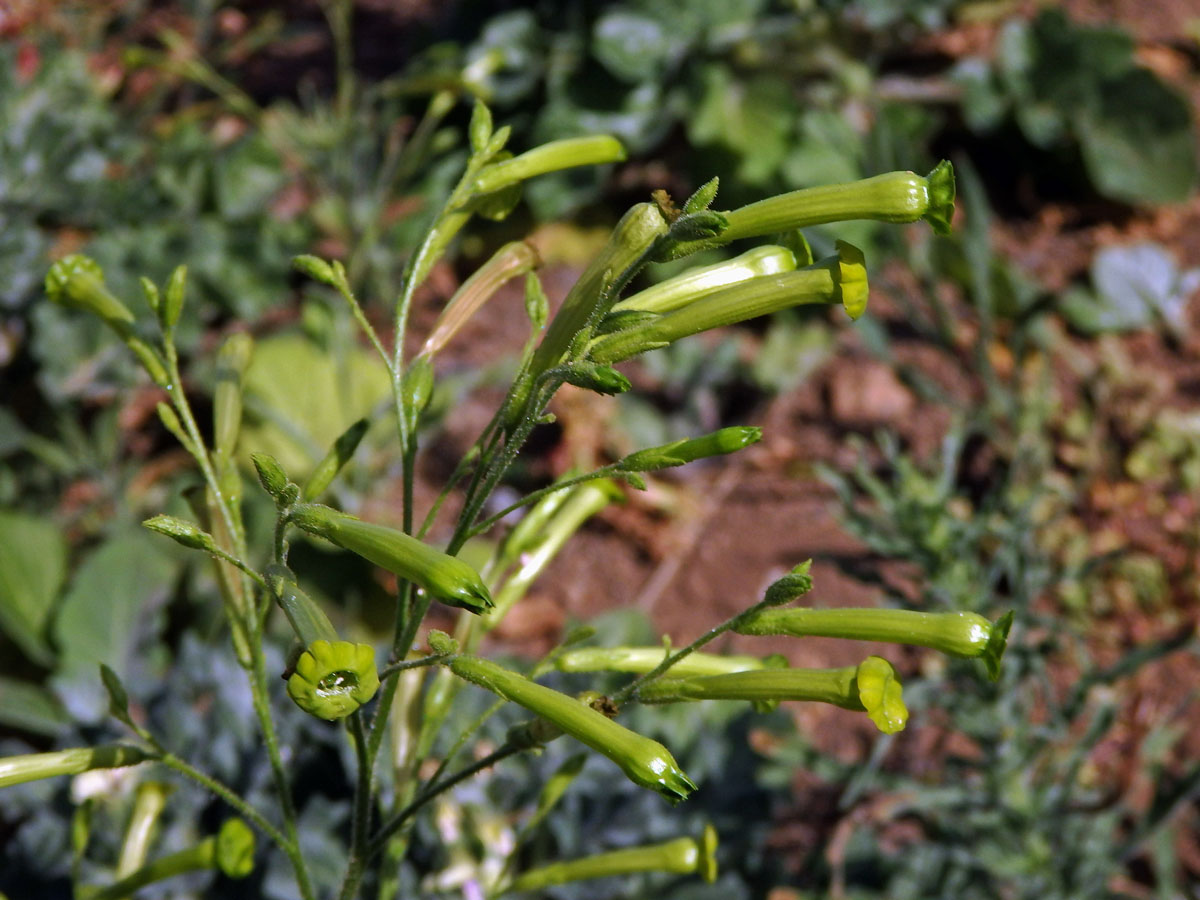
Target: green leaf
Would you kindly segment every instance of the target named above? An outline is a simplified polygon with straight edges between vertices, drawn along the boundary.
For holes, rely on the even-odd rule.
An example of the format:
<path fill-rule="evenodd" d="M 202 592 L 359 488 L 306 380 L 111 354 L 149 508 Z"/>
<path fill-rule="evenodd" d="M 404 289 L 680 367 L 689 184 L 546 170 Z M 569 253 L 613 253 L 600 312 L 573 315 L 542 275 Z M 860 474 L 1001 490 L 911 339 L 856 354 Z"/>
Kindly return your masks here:
<path fill-rule="evenodd" d="M 617 78 L 633 83 L 655 79 L 685 48 L 666 28 L 664 24 L 654 19 L 618 9 L 600 18 L 594 26 L 592 52 L 601 63 Z"/>
<path fill-rule="evenodd" d="M 257 214 L 283 185 L 285 177 L 279 157 L 263 138 L 255 136 L 241 141 L 218 157 L 214 167 L 215 197 L 218 208 L 224 217 L 231 219 L 245 218 Z"/>
<path fill-rule="evenodd" d="M 1180 202 L 1187 199 L 1196 183 L 1197 161 L 1190 108 L 1186 100 L 1146 70 L 1136 69 L 1126 73 L 1118 80 L 1105 82 L 1094 106 L 1083 111 L 1078 120 L 1083 156 L 1089 175 L 1099 191 L 1109 197 L 1130 203 L 1153 204 Z"/>
<path fill-rule="evenodd" d="M 74 575 L 54 623 L 54 632 L 63 663 L 62 674 L 71 682 L 86 682 L 100 699 L 96 673 L 99 664 L 106 663 L 114 672 L 128 680 L 128 661 L 137 639 L 144 631 L 143 623 L 152 599 L 166 591 L 176 566 L 149 535 L 133 534 L 116 537 L 102 545 L 86 559 Z"/>
<path fill-rule="evenodd" d="M 56 698 L 47 690 L 37 685 L 0 676 L 0 724 L 39 735 L 54 736 L 69 722 L 69 718 Z"/>
<path fill-rule="evenodd" d="M 42 665 L 50 664 L 54 657 L 45 640 L 45 627 L 65 576 L 66 543 L 57 526 L 49 520 L 13 511 L 0 511 L 0 627 L 22 650 L 31 660 Z"/>
<path fill-rule="evenodd" d="M 774 76 L 760 76 L 743 81 L 736 79 L 727 66 L 712 64 L 703 71 L 701 96 L 687 123 L 690 140 L 699 145 L 719 145 L 739 156 L 738 177 L 750 183 L 764 184 L 776 173 L 789 150 L 793 130 L 795 101 L 788 86 Z"/>

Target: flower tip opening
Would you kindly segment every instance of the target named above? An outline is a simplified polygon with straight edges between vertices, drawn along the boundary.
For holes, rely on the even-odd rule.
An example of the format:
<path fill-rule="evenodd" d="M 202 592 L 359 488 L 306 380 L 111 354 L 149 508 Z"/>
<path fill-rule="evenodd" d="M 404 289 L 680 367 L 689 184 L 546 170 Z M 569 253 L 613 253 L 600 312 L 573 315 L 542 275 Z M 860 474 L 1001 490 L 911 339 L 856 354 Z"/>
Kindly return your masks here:
<path fill-rule="evenodd" d="M 866 309 L 869 290 L 864 254 L 859 248 L 847 242 L 839 240 L 836 244 L 838 255 L 838 287 L 843 307 L 852 320 L 858 319 Z"/>
<path fill-rule="evenodd" d="M 987 642 L 981 656 L 986 668 L 988 679 L 994 682 L 1000 678 L 1002 661 L 1006 648 L 1008 638 L 1015 614 L 1011 610 L 1005 614 L 991 627 Z"/>
<path fill-rule="evenodd" d="M 935 233 L 941 235 L 946 235 L 950 233 L 955 204 L 956 186 L 953 164 L 947 160 L 941 160 L 926 177 L 928 185 L 928 207 L 922 218 L 929 223 Z"/>
<path fill-rule="evenodd" d="M 316 640 L 301 654 L 287 683 L 287 692 L 296 704 L 314 716 L 331 721 L 345 717 L 370 700 L 378 690 L 380 683 L 374 659 L 374 649 L 368 644 L 357 644 L 347 641 Z"/>
<path fill-rule="evenodd" d="M 908 712 L 902 697 L 902 687 L 891 663 L 881 657 L 871 656 L 858 666 L 856 678 L 860 700 L 870 719 L 883 734 L 893 734 L 903 730 L 907 722 Z"/>

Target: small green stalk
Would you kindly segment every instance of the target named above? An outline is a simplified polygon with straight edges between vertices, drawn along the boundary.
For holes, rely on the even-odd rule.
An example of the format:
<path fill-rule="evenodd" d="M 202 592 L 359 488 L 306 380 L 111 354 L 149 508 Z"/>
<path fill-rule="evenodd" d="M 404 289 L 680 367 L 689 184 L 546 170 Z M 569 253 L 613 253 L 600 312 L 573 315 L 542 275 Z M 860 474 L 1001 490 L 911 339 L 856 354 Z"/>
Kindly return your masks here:
<path fill-rule="evenodd" d="M 558 656 L 554 665 L 561 671 L 572 672 L 612 671 L 641 674 L 653 671 L 671 652 L 667 647 L 636 647 L 582 648 L 568 651 Z M 695 652 L 680 660 L 668 670 L 670 677 L 705 676 L 763 669 L 766 665 L 763 660 L 752 656 L 721 655 Z"/>
<path fill-rule="evenodd" d="M 759 703 L 771 703 L 779 701 L 811 701 L 828 703 L 849 710 L 866 711 L 880 731 L 891 734 L 903 730 L 908 714 L 902 699 L 902 689 L 891 664 L 879 657 L 870 657 L 860 665 L 833 669 L 811 669 L 769 668 L 723 674 L 665 678 L 640 687 L 637 698 L 646 703 L 662 703 L 703 700 L 743 700 Z"/>
<path fill-rule="evenodd" d="M 633 783 L 656 791 L 674 803 L 684 799 L 697 787 L 683 772 L 665 747 L 618 724 L 575 698 L 538 684 L 519 674 L 505 669 L 485 659 L 463 655 L 452 661 L 449 668 L 459 677 L 485 688 L 505 699 L 519 704 L 616 763 Z"/>
<path fill-rule="evenodd" d="M 738 624 L 734 630 L 741 634 L 764 635 L 818 636 L 905 644 L 928 647 L 953 656 L 983 659 L 991 680 L 997 679 L 1013 616 L 1011 611 L 994 623 L 975 613 L 965 612 L 930 613 L 910 610 L 845 608 L 834 609 L 793 608 L 763 611 Z"/>
<path fill-rule="evenodd" d="M 510 159 L 487 165 L 474 180 L 474 193 L 482 194 L 493 193 L 540 175 L 573 167 L 621 162 L 627 158 L 624 148 L 616 138 L 608 135 L 595 135 L 549 142 Z"/>
<path fill-rule="evenodd" d="M 955 198 L 955 182 L 952 164 L 943 160 L 925 177 L 909 171 L 890 172 L 854 182 L 808 188 L 771 197 L 725 213 L 728 224 L 718 239 L 721 243 L 833 222 L 858 219 L 869 219 L 898 224 L 925 220 L 938 235 L 949 233 Z"/>
<path fill-rule="evenodd" d="M 121 900 L 147 885 L 190 872 L 216 869 L 231 878 L 244 878 L 252 872 L 255 844 L 253 832 L 241 819 L 227 819 L 216 836 L 207 838 L 195 846 L 155 860 L 116 882 L 87 896 L 91 900 Z"/>
<path fill-rule="evenodd" d="M 356 518 L 316 504 L 300 504 L 291 512 L 291 521 L 303 530 L 321 537 L 368 560 L 425 590 L 429 595 L 449 605 L 463 608 L 478 614 L 493 607 L 492 598 L 478 573 L 463 561 L 435 549 L 402 531 L 364 522 Z"/>
<path fill-rule="evenodd" d="M 31 781 L 62 775 L 73 775 L 94 769 L 127 767 L 156 758 L 154 754 L 131 745 L 112 744 L 33 754 L 18 755 L 0 759 L 0 788 Z"/>
<path fill-rule="evenodd" d="M 717 836 L 711 825 L 706 825 L 701 838 L 683 837 L 661 843 L 612 851 L 569 861 L 555 863 L 525 872 L 505 886 L 500 893 L 540 890 L 547 887 L 576 881 L 646 872 L 665 872 L 682 875 L 699 874 L 708 883 L 715 882 L 717 874 L 716 856 Z"/>
<path fill-rule="evenodd" d="M 665 313 L 690 304 L 703 297 L 727 287 L 758 277 L 794 271 L 796 267 L 795 257 L 789 249 L 775 245 L 764 245 L 752 249 L 733 259 L 705 267 L 696 268 L 662 282 L 618 302 L 612 306 L 612 314 L 633 311 Z"/>
<path fill-rule="evenodd" d="M 851 318 L 857 318 L 866 307 L 868 284 L 862 252 L 848 243 L 838 241 L 838 254 L 805 269 L 754 278 L 717 291 L 686 305 L 622 331 L 595 339 L 588 352 L 588 358 L 597 363 L 614 363 L 703 331 L 748 320 L 784 309 L 807 304 L 829 305 L 842 304 Z"/>

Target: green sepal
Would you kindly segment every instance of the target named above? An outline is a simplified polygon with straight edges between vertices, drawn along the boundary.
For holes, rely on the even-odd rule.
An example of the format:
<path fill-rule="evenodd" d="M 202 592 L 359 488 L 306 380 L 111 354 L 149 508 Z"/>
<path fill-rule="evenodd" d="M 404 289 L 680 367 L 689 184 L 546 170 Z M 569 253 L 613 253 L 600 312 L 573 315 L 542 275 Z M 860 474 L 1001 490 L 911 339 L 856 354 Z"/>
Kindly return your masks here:
<path fill-rule="evenodd" d="M 659 313 L 636 309 L 627 309 L 625 310 L 615 310 L 605 315 L 593 331 L 593 337 L 598 337 L 618 332 L 647 323 L 657 317 Z"/>
<path fill-rule="evenodd" d="M 303 499 L 309 501 L 318 499 L 345 465 L 352 458 L 368 429 L 370 423 L 365 417 L 353 423 L 336 439 L 333 446 L 323 459 L 318 463 L 301 490 L 300 495 Z"/>
<path fill-rule="evenodd" d="M 789 603 L 812 590 L 813 582 L 810 573 L 813 560 L 809 559 L 796 566 L 790 573 L 777 580 L 769 586 L 764 595 L 764 602 L 770 606 L 779 606 Z"/>
<path fill-rule="evenodd" d="M 287 679 L 287 693 L 300 708 L 317 717 L 332 721 L 349 715 L 371 699 L 379 688 L 379 679 L 374 660 L 374 650 L 369 644 L 338 641 L 317 640 L 310 644 L 297 660 L 293 674 Z"/>
<path fill-rule="evenodd" d="M 683 209 L 684 214 L 693 214 L 707 209 L 716 197 L 719 186 L 719 177 L 714 177 L 695 191 L 684 204 Z"/>
<path fill-rule="evenodd" d="M 173 408 L 167 403 L 161 401 L 156 404 L 156 410 L 160 420 L 164 426 L 189 453 L 196 456 L 196 449 L 186 432 Z"/>
<path fill-rule="evenodd" d="M 187 271 L 186 265 L 179 265 L 174 269 L 167 282 L 162 301 L 157 311 L 164 331 L 171 332 L 176 326 L 181 316 L 184 303 Z"/>
<path fill-rule="evenodd" d="M 128 708 L 128 694 L 119 676 L 107 664 L 101 663 L 99 667 L 101 680 L 109 699 L 109 711 L 112 716 L 123 723 L 131 724 L 131 718 Z"/>
<path fill-rule="evenodd" d="M 143 527 L 168 537 L 183 546 L 211 553 L 216 549 L 215 541 L 212 536 L 193 523 L 170 515 L 160 514 L 142 522 Z"/>
<path fill-rule="evenodd" d="M 158 288 L 151 279 L 141 275 L 139 282 L 148 305 L 153 313 L 157 316 L 161 301 L 161 297 Z"/>
<path fill-rule="evenodd" d="M 293 257 L 291 263 L 293 268 L 317 282 L 336 288 L 338 287 L 338 280 L 330 263 L 316 256 L 304 254 Z"/>
<path fill-rule="evenodd" d="M 264 489 L 275 501 L 278 508 L 285 508 L 295 502 L 299 494 L 299 489 L 288 477 L 278 462 L 273 456 L 263 453 L 251 454 L 251 460 L 257 473 L 260 483 Z"/>
<path fill-rule="evenodd" d="M 430 648 L 436 655 L 443 656 L 448 656 L 453 655 L 459 652 L 459 642 L 450 635 L 445 632 L 435 629 L 431 629 L 427 636 L 427 642 Z"/>
<path fill-rule="evenodd" d="M 985 646 L 980 656 L 985 665 L 989 680 L 995 682 L 1000 678 L 1002 660 L 1007 646 L 1007 642 L 1014 618 L 1014 612 L 1010 610 L 998 619 L 992 626 Z"/>
<path fill-rule="evenodd" d="M 632 386 L 627 377 L 610 366 L 598 365 L 585 361 L 581 361 L 565 367 L 565 380 L 568 384 L 604 395 L 614 395 L 624 393 L 630 390 Z"/>
<path fill-rule="evenodd" d="M 473 108 L 468 130 L 469 140 L 473 153 L 478 154 L 485 150 L 492 135 L 493 123 L 491 111 L 481 100 L 476 99 Z"/>
<path fill-rule="evenodd" d="M 535 334 L 544 328 L 549 316 L 549 302 L 539 277 L 533 270 L 526 274 L 524 297 L 525 310 Z"/>

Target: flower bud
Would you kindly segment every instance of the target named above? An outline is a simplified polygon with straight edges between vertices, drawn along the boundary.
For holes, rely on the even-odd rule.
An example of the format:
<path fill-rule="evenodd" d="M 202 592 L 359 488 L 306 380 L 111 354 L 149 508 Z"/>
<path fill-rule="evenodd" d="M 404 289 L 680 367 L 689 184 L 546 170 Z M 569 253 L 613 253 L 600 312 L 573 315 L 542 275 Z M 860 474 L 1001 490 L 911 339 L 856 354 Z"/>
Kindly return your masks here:
<path fill-rule="evenodd" d="M 307 501 L 316 500 L 323 494 L 337 474 L 354 455 L 369 426 L 369 421 L 364 418 L 356 421 L 343 432 L 335 441 L 333 446 L 323 459 L 319 462 L 305 483 L 300 495 Z"/>
<path fill-rule="evenodd" d="M 833 609 L 795 608 L 763 611 L 738 624 L 734 630 L 743 634 L 766 635 L 818 636 L 897 643 L 928 647 L 953 656 L 983 659 L 991 680 L 997 679 L 1013 616 L 1010 611 L 993 624 L 977 613 L 965 612 L 930 613 L 910 610 L 845 608 Z"/>
<path fill-rule="evenodd" d="M 0 759 L 0 788 L 35 780 L 62 775 L 73 775 L 94 769 L 132 766 L 155 757 L 136 746 L 117 744 L 92 747 L 76 748 L 52 752 L 20 755 Z"/>
<path fill-rule="evenodd" d="M 355 711 L 373 697 L 380 684 L 374 660 L 374 650 L 370 645 L 345 641 L 316 640 L 312 642 L 296 661 L 293 674 L 287 679 L 287 693 L 297 705 L 310 714 L 328 720 L 340 719 Z"/>
<path fill-rule="evenodd" d="M 947 161 L 942 161 L 925 177 L 906 171 L 890 172 L 854 182 L 808 188 L 771 197 L 726 213 L 728 226 L 718 239 L 723 243 L 737 239 L 769 234 L 826 223 L 858 219 L 870 219 L 893 223 L 907 223 L 926 220 L 937 234 L 948 234 L 954 206 L 955 186 L 953 166 Z"/>
<path fill-rule="evenodd" d="M 128 308 L 105 287 L 101 266 L 90 258 L 79 254 L 72 254 L 56 262 L 47 273 L 44 287 L 50 300 L 58 304 L 97 315 L 110 325 L 120 324 L 126 327 L 136 321 Z"/>
<path fill-rule="evenodd" d="M 625 149 L 616 138 L 608 135 L 593 135 L 549 142 L 510 159 L 487 166 L 477 176 L 474 186 L 476 192 L 481 194 L 495 192 L 542 174 L 574 167 L 619 162 L 626 160 Z"/>
<path fill-rule="evenodd" d="M 293 509 L 291 521 L 305 531 L 322 537 L 413 583 L 446 604 L 463 608 L 478 614 L 494 606 L 491 597 L 478 573 L 465 562 L 435 549 L 402 531 L 368 523 L 318 504 L 302 504 Z"/>
<path fill-rule="evenodd" d="M 711 825 L 706 825 L 700 838 L 684 837 L 656 844 L 623 849 L 568 861 L 554 863 L 525 872 L 507 885 L 503 891 L 530 891 L 575 881 L 645 872 L 667 872 L 680 875 L 699 874 L 708 883 L 714 882 L 717 875 L 716 851 L 718 840 L 715 830 Z"/>
<path fill-rule="evenodd" d="M 455 674 L 526 708 L 616 763 L 633 782 L 656 791 L 673 802 L 685 799 L 696 787 L 680 769 L 668 750 L 661 744 L 623 727 L 592 708 L 567 695 L 536 683 L 525 677 L 478 657 L 460 656 L 449 664 Z"/>
<path fill-rule="evenodd" d="M 215 549 L 215 543 L 211 535 L 192 523 L 176 517 L 167 515 L 159 515 L 143 521 L 142 525 L 151 530 L 169 537 L 178 543 L 189 548 L 210 552 Z"/>
<path fill-rule="evenodd" d="M 761 440 L 762 433 L 761 428 L 749 426 L 731 426 L 698 438 L 680 440 L 672 443 L 635 452 L 618 461 L 619 470 L 645 472 L 683 465 L 694 460 L 732 453 Z"/>

